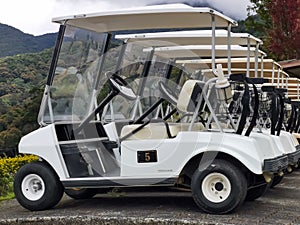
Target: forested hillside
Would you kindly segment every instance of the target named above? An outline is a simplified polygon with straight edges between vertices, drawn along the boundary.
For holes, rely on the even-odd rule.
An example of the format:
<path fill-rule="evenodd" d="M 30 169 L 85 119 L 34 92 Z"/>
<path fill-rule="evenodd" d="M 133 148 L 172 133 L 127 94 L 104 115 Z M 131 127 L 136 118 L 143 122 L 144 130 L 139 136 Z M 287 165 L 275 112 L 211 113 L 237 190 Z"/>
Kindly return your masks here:
<path fill-rule="evenodd" d="M 30 53 L 39 52 L 43 50 L 54 46 L 57 34 L 55 33 L 38 36 L 34 36 L 29 34 L 26 34 L 19 30 L 13 27 L 0 23 L 0 57 L 8 56 L 12 56 L 17 54 Z"/>
<path fill-rule="evenodd" d="M 18 143 L 19 139 L 22 135 L 26 134 L 38 126 L 36 120 L 40 102 L 45 84 L 45 79 L 48 73 L 51 58 L 53 49 L 48 49 L 38 53 L 25 54 L 2 58 L 0 58 L 0 149 L 15 147 Z"/>

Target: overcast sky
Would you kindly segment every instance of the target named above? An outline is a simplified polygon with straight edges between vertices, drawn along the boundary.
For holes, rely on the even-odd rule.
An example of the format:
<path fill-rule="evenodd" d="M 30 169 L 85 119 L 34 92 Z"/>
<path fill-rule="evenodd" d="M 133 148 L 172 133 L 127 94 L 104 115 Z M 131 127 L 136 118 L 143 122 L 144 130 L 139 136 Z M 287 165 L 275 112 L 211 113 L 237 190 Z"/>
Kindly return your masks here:
<path fill-rule="evenodd" d="M 26 33 L 35 35 L 39 35 L 51 32 L 58 32 L 58 25 L 52 23 L 51 20 L 54 17 L 77 14 L 96 12 L 113 9 L 146 5 L 165 2 L 172 3 L 186 2 L 193 3 L 207 3 L 219 11 L 221 11 L 226 15 L 236 19 L 244 19 L 247 15 L 246 7 L 250 4 L 250 0 L 2 0 L 0 4 L 0 23 L 7 24 L 17 28 Z"/>

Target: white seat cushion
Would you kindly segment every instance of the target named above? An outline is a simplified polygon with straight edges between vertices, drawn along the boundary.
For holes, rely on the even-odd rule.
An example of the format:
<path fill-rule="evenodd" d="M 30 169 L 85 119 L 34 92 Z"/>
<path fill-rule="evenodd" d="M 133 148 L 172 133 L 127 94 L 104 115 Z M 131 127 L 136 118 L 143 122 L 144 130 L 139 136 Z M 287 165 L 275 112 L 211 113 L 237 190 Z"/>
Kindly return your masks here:
<path fill-rule="evenodd" d="M 150 123 L 144 127 L 136 133 L 127 138 L 126 140 L 134 140 L 153 139 L 166 139 L 169 137 L 168 136 L 165 124 L 161 123 Z M 179 132 L 188 130 L 190 124 L 188 123 L 169 123 L 169 126 L 170 132 L 172 136 L 176 136 Z M 121 137 L 123 137 L 136 129 L 140 126 L 142 125 L 139 124 L 135 124 L 131 125 L 127 125 L 122 128 L 121 133 Z M 199 123 L 195 123 L 192 129 L 194 131 L 199 131 L 203 129 L 205 129 L 204 128 L 203 124 Z"/>
<path fill-rule="evenodd" d="M 177 103 L 177 109 L 181 111 L 182 112 L 190 112 L 194 113 L 196 107 L 198 103 L 200 96 L 202 92 L 202 88 L 204 84 L 203 82 L 196 80 L 189 80 L 184 83 L 184 84 L 179 95 Z M 203 102 L 202 105 L 203 107 Z"/>

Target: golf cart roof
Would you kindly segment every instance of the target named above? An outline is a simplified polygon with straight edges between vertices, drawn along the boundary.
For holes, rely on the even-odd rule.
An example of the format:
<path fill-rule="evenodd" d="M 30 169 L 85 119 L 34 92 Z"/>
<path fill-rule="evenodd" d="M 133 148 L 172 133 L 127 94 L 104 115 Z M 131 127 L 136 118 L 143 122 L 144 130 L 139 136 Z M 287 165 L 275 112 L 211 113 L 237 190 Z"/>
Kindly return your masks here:
<path fill-rule="evenodd" d="M 185 65 L 192 68 L 199 68 L 199 65 L 203 64 L 205 65 L 209 65 L 212 63 L 212 59 L 185 59 L 181 60 L 177 60 L 176 63 Z M 282 67 L 282 66 L 272 59 L 263 59 L 263 61 L 259 60 L 258 61 L 258 67 L 261 68 L 261 63 L 263 63 L 263 68 L 266 69 L 273 69 L 277 70 Z M 232 58 L 231 60 L 231 64 L 232 68 L 246 68 L 247 66 L 247 59 L 248 58 L 245 57 L 241 58 Z M 215 63 L 220 64 L 224 64 L 222 68 L 225 68 L 228 61 L 228 58 L 217 58 L 216 60 L 215 58 Z M 250 61 L 250 68 L 254 68 L 255 58 L 251 56 Z"/>
<path fill-rule="evenodd" d="M 233 67 L 232 66 L 231 71 L 232 74 L 239 73 L 247 74 L 247 71 L 249 76 L 249 77 L 261 77 L 269 79 L 269 82 L 280 86 L 284 86 L 285 84 L 285 79 L 290 77 L 289 76 L 289 75 L 285 73 L 281 70 L 280 69 L 278 70 L 273 71 L 273 69 L 262 69 L 264 70 L 258 69 L 257 72 L 258 72 L 257 76 L 256 76 L 255 71 L 255 69 L 249 69 L 249 70 L 245 67 L 237 68 L 239 67 Z M 202 69 L 201 71 L 203 75 L 207 76 L 208 77 L 213 77 L 214 75 L 213 70 L 211 69 Z M 229 68 L 225 67 L 221 69 L 223 69 L 224 73 L 228 73 L 228 69 Z M 187 67 L 189 67 L 189 65 L 184 65 Z"/>
<path fill-rule="evenodd" d="M 211 57 L 212 57 L 212 50 L 211 52 L 212 46 L 210 45 L 190 45 L 186 46 L 181 46 L 163 47 L 155 48 L 155 55 L 165 58 L 173 59 L 188 58 Z M 247 47 L 243 47 L 236 45 L 232 45 L 231 48 L 231 57 L 246 57 L 248 53 L 248 49 Z M 226 45 L 217 45 L 216 47 L 215 45 L 216 53 L 216 57 L 227 57 L 228 55 L 228 46 Z M 250 57 L 254 57 L 255 55 L 255 48 L 251 47 L 250 50 Z M 265 53 L 259 50 L 258 51 L 258 56 L 260 57 L 265 55 Z M 151 48 L 147 48 L 143 50 L 146 51 L 150 51 L 153 49 Z"/>
<path fill-rule="evenodd" d="M 189 31 L 164 32 L 150 33 L 130 34 L 120 35 L 116 35 L 116 38 L 125 40 L 128 42 L 140 42 L 146 47 L 151 47 L 149 46 L 155 47 L 166 46 L 167 42 L 170 45 L 208 45 L 212 44 L 212 30 L 193 30 Z M 233 45 L 247 45 L 249 40 L 250 45 L 254 46 L 258 43 L 262 45 L 263 41 L 247 33 L 234 33 L 230 32 L 230 43 Z M 228 31 L 224 30 L 216 30 L 215 35 L 215 41 L 217 45 L 224 45 L 228 43 Z"/>
<path fill-rule="evenodd" d="M 54 18 L 52 22 L 71 25 L 76 27 L 83 28 L 98 32 L 107 32 L 127 30 L 161 29 L 162 28 L 196 28 L 211 27 L 212 23 L 212 15 L 215 15 L 215 24 L 217 28 L 226 27 L 230 24 L 237 27 L 237 22 L 226 16 L 210 8 L 197 7 L 193 7 L 183 4 L 169 4 L 165 5 L 157 5 L 134 8 L 123 9 L 87 14 L 83 14 Z"/>
<path fill-rule="evenodd" d="M 288 78 L 287 81 L 288 97 L 290 97 L 292 99 L 299 99 L 300 95 L 300 79 L 296 78 Z"/>
<path fill-rule="evenodd" d="M 233 73 L 240 73 L 247 72 L 247 68 L 242 68 L 244 67 L 239 68 L 237 67 L 232 67 L 231 69 Z M 270 78 L 271 74 L 272 76 L 273 70 L 271 69 L 263 69 L 264 75 L 267 75 L 263 77 L 266 78 Z M 279 70 L 280 77 L 278 78 L 280 79 L 285 78 L 289 78 L 289 75 L 285 73 L 281 70 Z M 254 74 L 255 70 L 256 69 L 249 69 L 250 73 L 250 74 Z M 276 77 L 273 78 L 276 80 L 278 80 L 277 73 L 278 75 L 278 70 L 276 70 L 275 73 Z M 209 72 L 212 70 L 210 69 L 205 69 L 207 70 L 202 70 L 202 72 Z M 224 67 L 226 68 L 221 68 L 225 71 L 228 71 L 228 68 Z M 258 69 L 259 74 L 261 71 L 261 69 Z M 253 76 L 249 75 L 251 76 L 249 77 L 255 77 Z"/>

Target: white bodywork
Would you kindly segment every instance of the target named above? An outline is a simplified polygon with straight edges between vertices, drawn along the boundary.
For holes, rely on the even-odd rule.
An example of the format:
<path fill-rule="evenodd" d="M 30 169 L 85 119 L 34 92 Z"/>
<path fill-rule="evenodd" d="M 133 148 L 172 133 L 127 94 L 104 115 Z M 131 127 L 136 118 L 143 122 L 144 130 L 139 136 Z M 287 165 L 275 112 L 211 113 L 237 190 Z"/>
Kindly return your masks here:
<path fill-rule="evenodd" d="M 122 144 L 122 163 L 121 176 L 133 176 L 137 175 L 154 176 L 158 175 L 163 177 L 178 176 L 187 162 L 194 156 L 204 152 L 222 152 L 232 156 L 238 160 L 243 164 L 251 171 L 256 174 L 262 174 L 262 165 L 264 159 L 268 158 L 263 150 L 268 146 L 259 145 L 255 139 L 233 134 L 213 132 L 196 132 L 189 131 L 185 132 L 180 132 L 174 139 L 152 140 L 136 140 L 124 141 Z M 137 151 L 144 150 L 154 150 L 155 148 L 158 152 L 158 156 L 159 162 L 142 165 L 137 163 L 136 158 Z M 212 155 L 208 154 L 211 158 L 204 157 L 207 161 L 201 162 L 205 165 L 209 165 L 216 155 Z"/>
<path fill-rule="evenodd" d="M 67 178 L 68 174 L 67 169 L 66 169 L 61 152 L 59 148 L 57 137 L 54 126 L 56 126 L 52 124 L 36 130 L 28 134 L 21 138 L 19 145 L 19 152 L 26 154 L 32 154 L 36 155 L 45 160 L 49 163 L 56 172 L 61 179 Z"/>
<path fill-rule="evenodd" d="M 152 178 L 160 178 L 177 177 L 180 173 L 188 161 L 194 156 L 204 152 L 223 152 L 235 158 L 247 167 L 251 171 L 256 174 L 262 174 L 262 170 L 263 160 L 271 157 L 265 150 L 270 147 L 267 142 L 259 144 L 254 138 L 245 137 L 238 135 L 226 133 L 212 132 L 203 132 L 187 131 L 185 132 L 179 132 L 175 138 L 169 139 L 145 140 L 135 140 L 123 141 L 121 147 L 121 157 L 120 168 L 121 172 L 120 179 L 147 177 Z M 70 180 L 59 146 L 54 129 L 54 123 L 46 127 L 41 128 L 23 137 L 19 144 L 20 153 L 30 154 L 34 154 L 47 161 L 56 172 L 62 181 Z M 145 150 L 157 150 L 158 163 L 146 163 L 145 164 L 137 163 L 137 151 L 142 151 Z M 210 155 L 207 153 L 212 161 L 216 155 Z M 210 162 L 207 156 L 204 165 Z M 96 179 L 94 178 L 81 178 L 84 179 Z M 103 178 L 97 178 L 100 180 Z"/>

